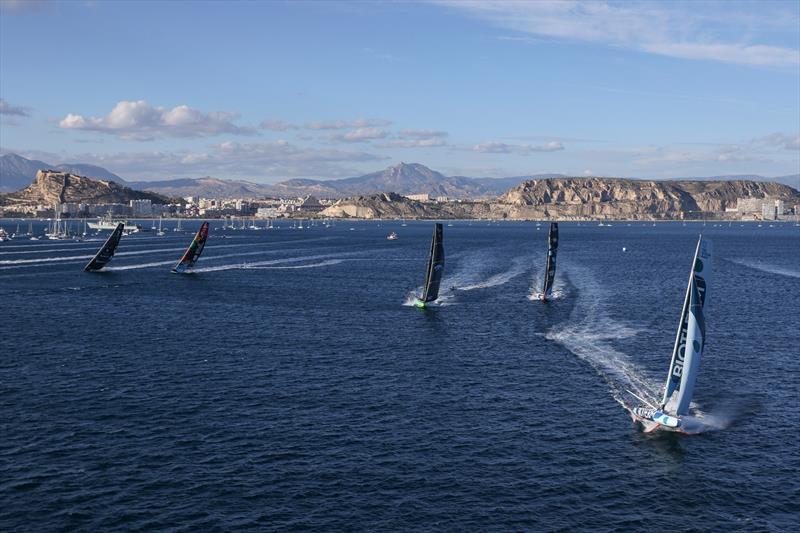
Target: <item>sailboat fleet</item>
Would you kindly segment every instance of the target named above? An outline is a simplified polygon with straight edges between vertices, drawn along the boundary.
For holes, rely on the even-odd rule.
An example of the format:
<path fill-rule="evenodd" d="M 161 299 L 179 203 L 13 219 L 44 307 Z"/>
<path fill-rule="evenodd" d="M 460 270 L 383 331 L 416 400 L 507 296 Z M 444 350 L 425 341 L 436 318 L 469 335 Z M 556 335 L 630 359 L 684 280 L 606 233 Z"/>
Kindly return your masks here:
<path fill-rule="evenodd" d="M 704 347 L 706 334 L 704 308 L 707 298 L 707 291 L 711 270 L 712 247 L 711 242 L 700 237 L 697 244 L 668 373 L 661 402 L 657 405 L 628 390 L 642 404 L 638 406 L 626 406 L 634 422 L 641 425 L 647 434 L 660 429 L 675 432 L 687 432 L 686 421 Z M 438 298 L 444 268 L 443 225 L 436 223 L 433 234 L 422 293 L 414 298 L 413 305 L 420 309 L 428 309 Z M 551 296 L 555 278 L 558 243 L 558 223 L 552 222 L 549 229 L 545 271 L 540 300 L 546 303 Z"/>
<path fill-rule="evenodd" d="M 646 399 L 631 391 L 627 391 L 639 401 L 640 405 L 626 405 L 632 419 L 648 433 L 658 430 L 686 432 L 686 422 L 705 343 L 706 332 L 704 311 L 711 271 L 712 247 L 711 242 L 701 236 L 697 243 L 664 389 L 660 402 Z M 426 311 L 438 300 L 445 264 L 443 224 L 436 222 L 432 235 L 422 291 L 413 298 L 413 306 Z M 551 299 L 556 272 L 556 261 L 558 246 L 558 223 L 552 221 L 549 228 L 544 276 L 539 300 L 546 302 Z M 184 253 L 170 271 L 183 275 L 191 272 L 204 250 L 209 234 L 209 223 L 204 221 Z M 125 222 L 118 222 L 111 234 L 83 270 L 87 272 L 99 272 L 112 260 L 123 235 L 127 233 Z M 58 216 L 51 223 L 47 232 L 48 238 L 59 238 L 70 235 L 66 224 Z M 157 235 L 165 235 L 160 218 Z M 33 238 L 33 226 L 29 223 L 28 234 Z M 15 235 L 22 235 L 18 227 Z M 176 231 L 181 231 L 179 221 Z M 269 222 L 265 229 L 272 226 Z"/>

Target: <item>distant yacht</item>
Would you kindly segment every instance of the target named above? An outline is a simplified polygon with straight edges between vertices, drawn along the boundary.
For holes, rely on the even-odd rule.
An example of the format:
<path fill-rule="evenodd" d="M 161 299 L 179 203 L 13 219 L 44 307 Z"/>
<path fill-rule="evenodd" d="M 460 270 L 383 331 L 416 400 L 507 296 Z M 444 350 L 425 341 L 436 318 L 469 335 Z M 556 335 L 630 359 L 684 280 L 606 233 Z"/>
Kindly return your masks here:
<path fill-rule="evenodd" d="M 98 231 L 114 231 L 120 222 L 123 223 L 123 232 L 130 233 L 138 232 L 141 228 L 141 226 L 125 221 L 118 221 L 113 219 L 110 215 L 106 215 L 96 222 L 88 222 L 88 228 Z"/>
<path fill-rule="evenodd" d="M 421 309 L 425 308 L 428 303 L 435 301 L 438 297 L 439 289 L 444 269 L 445 260 L 443 244 L 443 225 L 436 222 L 432 239 L 428 264 L 426 272 L 425 286 L 420 297 L 415 298 L 414 305 Z"/>
<path fill-rule="evenodd" d="M 645 405 L 629 409 L 633 420 L 641 424 L 647 433 L 660 429 L 684 432 L 682 417 L 688 414 L 705 342 L 706 331 L 705 326 L 704 304 L 707 300 L 707 291 L 711 270 L 712 247 L 711 242 L 702 240 L 702 235 L 698 241 L 690 275 L 668 373 L 661 402 L 656 406 L 634 394 Z"/>
<path fill-rule="evenodd" d="M 397 233 L 393 232 L 392 232 L 387 236 L 387 240 L 397 240 L 398 238 L 398 237 Z"/>

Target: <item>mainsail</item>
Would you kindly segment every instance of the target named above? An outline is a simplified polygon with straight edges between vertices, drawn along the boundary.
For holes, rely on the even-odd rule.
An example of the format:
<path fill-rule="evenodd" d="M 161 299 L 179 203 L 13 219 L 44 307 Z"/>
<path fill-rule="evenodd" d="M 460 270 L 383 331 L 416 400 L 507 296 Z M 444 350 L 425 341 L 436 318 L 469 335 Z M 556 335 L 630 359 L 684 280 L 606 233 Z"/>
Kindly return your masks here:
<path fill-rule="evenodd" d="M 705 342 L 705 330 L 704 307 L 707 300 L 707 287 L 710 279 L 712 250 L 711 242 L 702 240 L 702 235 L 698 241 L 673 351 L 661 406 L 673 410 L 676 415 L 687 414 Z M 673 400 L 668 407 L 669 400 Z"/>
<path fill-rule="evenodd" d="M 542 292 L 542 300 L 546 299 L 551 295 L 556 269 L 556 261 L 558 242 L 558 222 L 551 222 L 549 232 L 548 245 L 548 249 L 543 287 Z"/>
<path fill-rule="evenodd" d="M 183 273 L 192 268 L 200 256 L 204 248 L 208 235 L 208 230 L 209 226 L 208 222 L 204 222 L 192 241 L 187 250 L 172 271 L 178 273 Z"/>
<path fill-rule="evenodd" d="M 426 275 L 426 280 L 424 289 L 421 299 L 422 302 L 429 302 L 437 299 L 445 261 L 443 243 L 443 225 L 440 223 L 436 223 L 432 239 L 430 254 Z"/>
<path fill-rule="evenodd" d="M 92 259 L 84 268 L 85 272 L 97 271 L 101 269 L 110 262 L 120 241 L 124 227 L 124 223 L 118 223 L 115 229 L 97 253 Z"/>

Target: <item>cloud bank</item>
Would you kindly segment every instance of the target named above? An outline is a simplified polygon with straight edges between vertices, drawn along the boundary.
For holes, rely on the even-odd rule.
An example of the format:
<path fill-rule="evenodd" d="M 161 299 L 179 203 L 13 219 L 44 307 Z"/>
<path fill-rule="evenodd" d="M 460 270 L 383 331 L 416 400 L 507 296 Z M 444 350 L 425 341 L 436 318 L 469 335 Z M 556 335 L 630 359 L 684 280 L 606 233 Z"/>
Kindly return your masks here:
<path fill-rule="evenodd" d="M 496 26 L 531 36 L 580 42 L 592 42 L 670 57 L 697 60 L 706 60 L 762 67 L 797 68 L 800 58 L 798 49 L 753 42 L 754 31 L 760 27 L 765 38 L 776 25 L 795 28 L 800 24 L 795 13 L 788 9 L 791 3 L 757 4 L 755 10 L 746 10 L 747 5 L 730 2 L 704 5 L 698 2 L 681 3 L 576 1 L 452 0 L 442 0 L 438 3 L 485 20 Z M 734 34 L 722 30 L 716 23 L 724 20 L 733 25 L 739 30 Z M 521 39 L 518 35 L 505 39 Z"/>
<path fill-rule="evenodd" d="M 179 137 L 190 138 L 215 136 L 220 134 L 253 135 L 256 131 L 252 128 L 238 126 L 233 123 L 240 117 L 237 113 L 225 112 L 212 112 L 206 113 L 182 104 L 171 109 L 152 106 L 142 99 L 138 101 L 120 101 L 109 114 L 101 117 L 85 117 L 81 115 L 70 113 L 58 123 L 60 128 L 99 132 L 114 135 L 124 139 L 141 140 L 150 140 L 162 137 Z"/>
<path fill-rule="evenodd" d="M 19 116 L 25 117 L 29 116 L 30 108 L 22 106 L 16 106 L 12 105 L 5 100 L 0 97 L 0 115 L 4 115 Z"/>
<path fill-rule="evenodd" d="M 525 144 L 517 145 L 498 142 L 489 142 L 478 144 L 472 147 L 472 151 L 481 153 L 502 154 L 509 154 L 528 155 L 539 152 L 554 152 L 564 150 L 563 144 L 558 141 L 552 141 L 542 145 L 535 145 Z"/>

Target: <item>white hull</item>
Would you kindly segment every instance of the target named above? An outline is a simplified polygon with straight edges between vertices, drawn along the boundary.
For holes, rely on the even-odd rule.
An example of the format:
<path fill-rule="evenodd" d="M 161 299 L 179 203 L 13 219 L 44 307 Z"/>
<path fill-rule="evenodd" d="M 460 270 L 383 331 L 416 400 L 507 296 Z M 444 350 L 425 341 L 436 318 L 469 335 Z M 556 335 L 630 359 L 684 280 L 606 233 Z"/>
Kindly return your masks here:
<path fill-rule="evenodd" d="M 98 231 L 115 231 L 118 222 L 108 222 L 102 221 L 100 222 L 88 222 L 88 228 Z M 140 230 L 136 225 L 125 222 L 123 230 L 125 232 L 136 232 Z"/>

